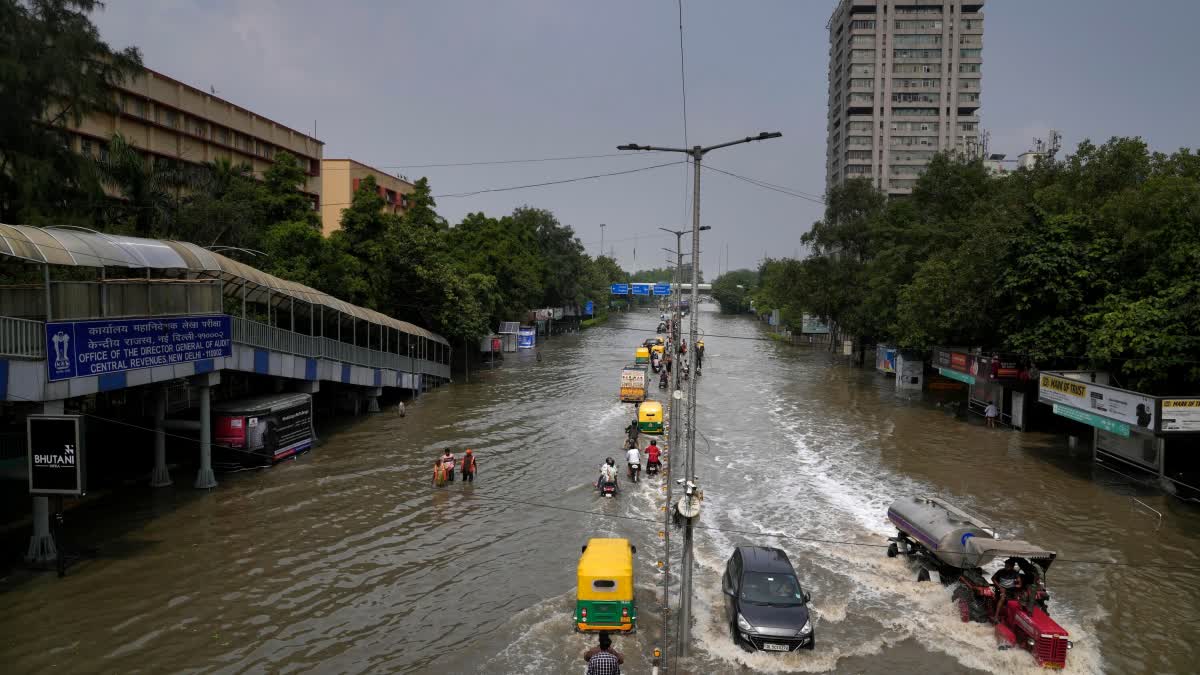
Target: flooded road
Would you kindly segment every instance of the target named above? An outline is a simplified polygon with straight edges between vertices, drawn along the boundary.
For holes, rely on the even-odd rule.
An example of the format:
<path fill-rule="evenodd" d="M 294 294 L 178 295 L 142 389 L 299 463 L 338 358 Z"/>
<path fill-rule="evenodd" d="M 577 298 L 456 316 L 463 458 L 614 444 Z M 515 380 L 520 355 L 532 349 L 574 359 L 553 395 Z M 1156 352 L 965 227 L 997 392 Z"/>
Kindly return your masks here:
<path fill-rule="evenodd" d="M 83 543 L 100 546 L 100 555 L 59 580 L 48 575 L 0 584 L 2 656 L 7 672 L 143 672 L 550 673 L 583 672 L 579 654 L 595 640 L 571 631 L 579 546 L 594 536 L 625 536 L 634 542 L 640 633 L 613 640 L 627 658 L 626 673 L 649 673 L 648 656 L 657 635 L 658 525 L 633 518 L 658 517 L 662 494 L 651 481 L 628 487 L 617 500 L 599 501 L 590 485 L 604 456 L 615 456 L 633 408 L 617 403 L 618 371 L 657 322 L 653 314 L 614 317 L 609 325 L 545 343 L 540 363 L 530 354 L 511 355 L 504 366 L 426 395 L 401 420 L 393 412 L 375 415 L 329 435 L 318 451 L 268 471 L 226 475 L 217 491 L 197 494 L 180 475 L 174 489 L 134 491 L 79 515 L 70 523 Z M 707 350 L 699 400 L 698 464 L 705 495 L 704 525 L 697 535 L 695 654 L 686 671 L 698 673 L 771 672 L 893 673 L 1036 672 L 1032 657 L 1021 651 L 996 651 L 989 626 L 960 623 L 946 588 L 914 582 L 915 574 L 902 560 L 886 558 L 886 506 L 899 495 L 936 493 L 982 514 L 1004 533 L 1057 549 L 1061 555 L 1048 574 L 1052 615 L 1073 634 L 1069 673 L 1193 672 L 1200 653 L 1200 572 L 1171 566 L 1199 566 L 1200 510 L 1159 496 L 1141 496 L 1164 520 L 1133 504 L 1129 490 L 1051 437 L 987 429 L 891 391 L 892 381 L 869 370 L 849 368 L 824 352 L 760 339 L 764 329 L 749 318 L 720 316 L 702 307 Z M 734 544 L 778 545 L 789 553 L 814 601 L 816 651 L 782 655 L 745 653 L 731 645 L 721 614 L 719 575 Z M 431 461 L 445 446 L 478 451 L 477 483 L 430 487 Z M 1081 564 L 1073 561 L 1133 562 L 1135 566 Z M 818 543 L 807 539 L 863 543 L 867 546 Z"/>

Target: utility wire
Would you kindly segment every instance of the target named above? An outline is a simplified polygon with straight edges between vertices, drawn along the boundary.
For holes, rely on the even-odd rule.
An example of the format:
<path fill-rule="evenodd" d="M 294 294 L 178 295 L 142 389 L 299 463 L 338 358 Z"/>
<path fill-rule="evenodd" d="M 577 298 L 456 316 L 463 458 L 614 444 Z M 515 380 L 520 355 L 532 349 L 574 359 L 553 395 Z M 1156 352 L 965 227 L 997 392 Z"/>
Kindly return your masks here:
<path fill-rule="evenodd" d="M 769 183 L 717 168 L 707 163 L 702 165 L 703 169 L 714 171 L 765 189 L 781 193 L 815 203 L 824 204 L 825 200 L 821 198 L 780 186 Z"/>
<path fill-rule="evenodd" d="M 634 173 L 680 164 L 680 160 L 665 163 L 626 170 L 565 179 L 532 184 L 495 188 L 484 189 L 467 192 L 439 195 L 435 195 L 434 199 L 468 197 L 486 193 L 500 192 L 570 183 L 593 179 Z"/>
<path fill-rule="evenodd" d="M 583 155 L 552 157 L 517 159 L 458 162 L 403 165 L 379 165 L 377 168 L 394 169 L 436 168 L 453 167 L 480 166 L 549 162 L 618 157 L 629 157 L 638 156 L 628 153 L 607 153 L 605 154 Z"/>

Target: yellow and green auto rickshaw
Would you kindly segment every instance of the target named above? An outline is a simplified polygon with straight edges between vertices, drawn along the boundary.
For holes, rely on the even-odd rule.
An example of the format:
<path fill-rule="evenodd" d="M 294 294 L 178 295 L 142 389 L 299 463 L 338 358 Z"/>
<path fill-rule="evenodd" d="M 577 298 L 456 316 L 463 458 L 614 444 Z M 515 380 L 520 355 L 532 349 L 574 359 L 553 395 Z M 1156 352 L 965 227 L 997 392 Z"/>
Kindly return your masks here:
<path fill-rule="evenodd" d="M 593 538 L 583 547 L 577 570 L 578 585 L 576 610 L 574 616 L 577 631 L 613 631 L 632 632 L 636 630 L 637 616 L 634 602 L 633 557 L 637 550 L 627 539 L 613 538 Z"/>
<path fill-rule="evenodd" d="M 648 400 L 641 403 L 638 409 L 638 428 L 642 433 L 653 434 L 661 434 L 663 431 L 663 407 L 661 403 L 657 401 Z"/>
<path fill-rule="evenodd" d="M 649 349 L 643 346 L 639 346 L 636 350 L 635 355 L 635 363 L 637 364 L 648 365 L 650 361 L 650 356 Z"/>

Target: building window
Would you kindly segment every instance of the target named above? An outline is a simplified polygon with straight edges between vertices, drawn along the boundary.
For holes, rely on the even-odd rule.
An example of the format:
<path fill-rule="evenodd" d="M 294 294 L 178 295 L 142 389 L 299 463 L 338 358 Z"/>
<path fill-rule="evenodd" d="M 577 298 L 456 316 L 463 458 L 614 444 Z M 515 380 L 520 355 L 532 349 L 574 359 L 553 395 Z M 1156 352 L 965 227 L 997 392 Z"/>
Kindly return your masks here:
<path fill-rule="evenodd" d="M 207 125 L 201 120 L 196 118 L 192 118 L 192 133 L 203 138 L 208 138 L 208 132 Z"/>
<path fill-rule="evenodd" d="M 958 103 L 978 103 L 980 100 L 980 94 L 976 93 L 970 93 L 964 92 L 958 94 Z"/>
<path fill-rule="evenodd" d="M 893 63 L 893 73 L 902 74 L 934 74 L 942 72 L 940 63 L 926 64 L 911 64 Z"/>
<path fill-rule="evenodd" d="M 981 70 L 981 64 L 977 63 L 959 63 L 959 73 L 979 73 Z"/>
<path fill-rule="evenodd" d="M 875 37 L 872 35 L 863 35 L 861 34 L 852 36 L 850 43 L 853 45 L 864 45 L 869 46 L 875 44 Z"/>
<path fill-rule="evenodd" d="M 981 36 L 977 35 L 969 35 L 967 36 L 961 36 L 959 40 L 959 45 L 963 47 L 980 47 L 982 44 Z"/>
<path fill-rule="evenodd" d="M 853 64 L 850 68 L 850 74 L 854 76 L 874 76 L 875 71 L 873 62 L 872 64 Z"/>
<path fill-rule="evenodd" d="M 942 20 L 895 20 L 895 26 L 896 30 L 911 30 L 938 29 L 942 28 Z"/>
<path fill-rule="evenodd" d="M 980 58 L 982 50 L 978 48 L 968 49 L 970 48 L 960 49 L 960 57 L 965 58 Z"/>
<path fill-rule="evenodd" d="M 959 82 L 959 90 L 974 90 L 976 91 L 980 89 L 980 81 L 977 79 L 961 79 Z"/>
<path fill-rule="evenodd" d="M 872 136 L 860 136 L 849 136 L 846 143 L 850 146 L 865 146 L 870 147 L 872 144 Z"/>
<path fill-rule="evenodd" d="M 895 14 L 900 15 L 931 16 L 940 16 L 942 13 L 942 7 L 939 5 L 919 5 L 915 6 L 903 6 L 893 7 Z"/>
<path fill-rule="evenodd" d="M 894 39 L 894 44 L 899 47 L 937 46 L 942 44 L 942 36 L 935 34 L 904 34 L 902 35 L 896 35 Z"/>
<path fill-rule="evenodd" d="M 872 130 L 871 122 L 865 121 L 853 121 L 848 123 L 848 132 L 865 132 L 870 133 Z"/>
<path fill-rule="evenodd" d="M 967 30 L 982 29 L 982 21 L 975 19 L 964 19 L 961 23 L 963 29 Z"/>
<path fill-rule="evenodd" d="M 913 132 L 917 131 L 924 132 L 937 132 L 939 129 L 939 122 L 891 122 L 891 130 L 901 132 Z"/>
<path fill-rule="evenodd" d="M 872 159 L 873 153 L 871 150 L 848 150 L 845 154 L 847 161 L 856 160 L 864 160 L 869 161 Z"/>
<path fill-rule="evenodd" d="M 913 102 L 939 104 L 939 94 L 926 92 L 920 93 L 898 92 L 892 94 L 892 102 L 898 102 L 915 103 Z"/>
<path fill-rule="evenodd" d="M 178 114 L 173 110 L 161 108 L 158 108 L 159 116 L 158 122 L 170 128 L 178 128 Z"/>
<path fill-rule="evenodd" d="M 851 93 L 849 96 L 849 104 L 865 104 L 869 105 L 873 103 L 873 94 L 867 93 Z"/>
<path fill-rule="evenodd" d="M 847 165 L 846 170 L 847 176 L 869 176 L 872 172 L 872 167 L 869 165 L 861 165 L 853 164 L 851 165 Z"/>
<path fill-rule="evenodd" d="M 857 78 L 849 80 L 850 87 L 855 88 L 873 89 L 874 80 L 870 78 Z"/>
<path fill-rule="evenodd" d="M 936 150 L 938 146 L 938 140 L 936 136 L 893 136 L 890 141 L 891 147 L 917 147 L 934 149 Z"/>
<path fill-rule="evenodd" d="M 916 180 L 914 179 L 889 179 L 889 188 L 896 189 L 910 189 L 915 186 Z"/>
<path fill-rule="evenodd" d="M 217 126 L 219 127 L 215 127 L 215 138 L 218 143 L 225 145 L 229 145 L 229 132 L 226 128 Z"/>
<path fill-rule="evenodd" d="M 919 79 L 907 78 L 894 78 L 892 82 L 893 89 L 926 88 L 936 88 L 940 87 L 940 81 L 936 79 L 929 79 L 923 78 Z"/>
<path fill-rule="evenodd" d="M 850 51 L 850 56 L 851 61 L 874 61 L 875 57 L 875 50 L 871 49 L 859 49 Z"/>
<path fill-rule="evenodd" d="M 80 154 L 89 158 L 93 157 L 93 143 L 91 139 L 85 138 L 80 138 Z"/>
<path fill-rule="evenodd" d="M 974 133 L 978 131 L 978 122 L 958 122 L 958 128 L 960 132 L 970 133 Z"/>
<path fill-rule="evenodd" d="M 892 107 L 892 114 L 896 116 L 937 116 L 939 111 L 935 108 L 924 108 Z"/>
<path fill-rule="evenodd" d="M 938 49 L 895 49 L 892 56 L 897 59 L 940 59 L 942 56 L 942 50 Z"/>

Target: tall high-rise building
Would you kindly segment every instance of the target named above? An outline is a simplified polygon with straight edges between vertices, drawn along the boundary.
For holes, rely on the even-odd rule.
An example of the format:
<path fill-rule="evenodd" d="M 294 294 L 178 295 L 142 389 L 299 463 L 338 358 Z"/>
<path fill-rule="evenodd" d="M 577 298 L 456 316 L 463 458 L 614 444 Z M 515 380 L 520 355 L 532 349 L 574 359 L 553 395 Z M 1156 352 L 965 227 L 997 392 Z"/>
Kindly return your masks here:
<path fill-rule="evenodd" d="M 853 177 L 869 177 L 875 186 L 890 195 L 907 195 L 931 158 L 939 151 L 978 153 L 984 0 L 840 0 L 828 23 L 830 44 L 827 143 L 827 188 Z"/>

